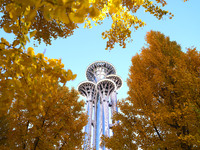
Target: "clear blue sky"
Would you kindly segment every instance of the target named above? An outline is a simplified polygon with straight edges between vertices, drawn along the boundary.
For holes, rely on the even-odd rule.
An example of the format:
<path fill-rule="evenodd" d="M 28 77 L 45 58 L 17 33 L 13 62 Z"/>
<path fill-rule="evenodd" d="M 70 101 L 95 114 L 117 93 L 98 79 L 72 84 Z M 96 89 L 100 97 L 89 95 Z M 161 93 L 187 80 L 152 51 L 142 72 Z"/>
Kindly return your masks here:
<path fill-rule="evenodd" d="M 147 25 L 144 27 L 132 32 L 133 42 L 128 44 L 126 48 L 124 49 L 116 45 L 114 49 L 110 51 L 105 51 L 106 41 L 101 38 L 101 33 L 107 29 L 111 25 L 109 20 L 100 26 L 95 26 L 91 29 L 83 29 L 81 26 L 79 29 L 75 30 L 74 35 L 66 39 L 58 39 L 53 41 L 51 46 L 46 46 L 44 43 L 35 48 L 36 53 L 40 52 L 41 53 L 46 49 L 45 56 L 52 58 L 62 58 L 62 62 L 64 63 L 66 69 L 70 69 L 78 75 L 76 79 L 67 83 L 67 87 L 73 87 L 77 88 L 78 84 L 86 79 L 85 74 L 86 69 L 88 65 L 96 61 L 100 60 L 109 62 L 115 66 L 118 75 L 121 76 L 124 83 L 122 88 L 120 89 L 118 97 L 119 99 L 127 97 L 128 88 L 126 84 L 126 80 L 128 77 L 129 68 L 131 64 L 131 59 L 136 53 L 140 53 L 140 49 L 146 44 L 144 38 L 147 32 L 151 30 L 159 31 L 170 37 L 171 40 L 174 40 L 181 45 L 184 52 L 188 48 L 193 46 L 200 50 L 200 0 L 190 0 L 184 3 L 183 0 L 168 0 L 168 5 L 164 8 L 170 11 L 174 14 L 174 18 L 170 20 L 166 16 L 163 20 L 158 20 L 154 17 L 146 13 L 142 10 L 138 12 L 138 17 L 145 21 Z M 6 39 L 10 39 L 13 37 L 9 34 L 5 34 L 1 29 L 0 32 L 0 37 L 5 37 Z M 28 44 L 32 47 L 34 45 Z"/>

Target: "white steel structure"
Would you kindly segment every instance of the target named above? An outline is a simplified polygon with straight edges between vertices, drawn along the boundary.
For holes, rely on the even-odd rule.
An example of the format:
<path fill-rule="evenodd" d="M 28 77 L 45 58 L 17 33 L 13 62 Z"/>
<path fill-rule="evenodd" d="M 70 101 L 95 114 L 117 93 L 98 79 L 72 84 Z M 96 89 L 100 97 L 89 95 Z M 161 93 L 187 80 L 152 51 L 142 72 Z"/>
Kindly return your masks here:
<path fill-rule="evenodd" d="M 86 149 L 107 150 L 108 149 L 104 146 L 100 146 L 101 142 L 101 136 L 104 135 L 109 137 L 111 132 L 110 130 L 114 122 L 111 121 L 111 118 L 114 113 L 118 111 L 117 108 L 117 92 L 116 92 L 122 85 L 122 81 L 120 77 L 116 75 L 116 71 L 114 67 L 109 63 L 102 61 L 92 63 L 87 69 L 86 72 L 86 78 L 90 81 L 86 81 L 79 84 L 78 89 L 79 93 L 86 98 L 86 102 L 88 118 L 88 123 L 85 128 L 85 132 L 87 133 L 85 137 L 84 149 Z M 109 116 L 109 113 L 111 109 L 111 116 Z"/>
<path fill-rule="evenodd" d="M 96 119 L 91 117 L 96 117 L 93 114 L 96 112 L 93 112 L 93 106 L 95 106 L 96 102 L 96 86 L 93 82 L 89 81 L 86 81 L 79 84 L 78 89 L 79 92 L 82 96 L 86 97 L 86 104 L 87 110 L 87 114 L 89 117 L 88 119 L 88 123 L 85 128 L 85 133 L 86 131 L 87 135 L 85 135 L 85 147 L 90 147 L 91 145 L 91 133 L 92 127 L 91 125 L 95 123 L 92 121 Z M 93 129 L 95 130 L 94 127 Z"/>
<path fill-rule="evenodd" d="M 111 113 L 112 116 L 115 112 L 118 112 L 117 103 L 117 89 L 118 91 L 121 87 L 123 82 L 122 81 L 120 77 L 116 75 L 110 75 L 106 77 L 108 78 L 106 79 L 111 79 L 116 85 L 116 90 L 111 93 L 110 98 Z M 117 122 L 114 123 L 114 122 L 111 123 L 116 124 Z"/>

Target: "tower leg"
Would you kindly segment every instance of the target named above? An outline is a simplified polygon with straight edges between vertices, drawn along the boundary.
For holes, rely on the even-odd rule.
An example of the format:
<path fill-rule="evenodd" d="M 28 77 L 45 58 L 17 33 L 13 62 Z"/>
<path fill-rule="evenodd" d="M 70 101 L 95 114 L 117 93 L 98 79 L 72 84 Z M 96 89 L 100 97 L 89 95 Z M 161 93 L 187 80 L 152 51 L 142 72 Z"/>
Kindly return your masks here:
<path fill-rule="evenodd" d="M 108 110 L 109 107 L 108 106 L 109 104 L 107 100 L 103 102 L 103 107 L 104 113 L 105 123 L 104 127 L 105 125 L 105 133 L 104 133 L 106 137 L 107 135 L 109 138 L 109 108 Z"/>
<path fill-rule="evenodd" d="M 89 122 L 89 118 L 88 119 L 88 123 L 85 127 L 85 134 L 86 132 L 85 137 L 84 146 L 84 150 L 87 150 L 88 148 L 88 139 L 89 135 L 88 134 Z M 86 103 L 87 107 L 87 115 L 89 116 L 89 103 L 88 102 Z"/>
<path fill-rule="evenodd" d="M 104 119 L 103 112 L 103 104 L 101 99 L 100 106 L 100 132 L 99 139 L 100 137 L 99 141 L 99 145 L 100 145 L 102 141 L 101 138 L 103 134 L 103 124 L 104 120 L 102 119 Z M 103 150 L 103 147 L 101 146 L 99 146 L 99 150 Z"/>
<path fill-rule="evenodd" d="M 88 148 L 91 148 L 91 136 L 92 122 L 92 116 L 93 108 L 92 104 L 93 106 L 92 101 L 89 101 L 89 113 L 88 126 L 88 133 L 87 131 L 88 135 Z"/>
<path fill-rule="evenodd" d="M 97 119 L 96 121 L 97 115 L 97 104 L 95 100 L 93 107 L 94 111 L 93 112 L 93 149 L 96 149 L 96 135 L 97 123 Z"/>

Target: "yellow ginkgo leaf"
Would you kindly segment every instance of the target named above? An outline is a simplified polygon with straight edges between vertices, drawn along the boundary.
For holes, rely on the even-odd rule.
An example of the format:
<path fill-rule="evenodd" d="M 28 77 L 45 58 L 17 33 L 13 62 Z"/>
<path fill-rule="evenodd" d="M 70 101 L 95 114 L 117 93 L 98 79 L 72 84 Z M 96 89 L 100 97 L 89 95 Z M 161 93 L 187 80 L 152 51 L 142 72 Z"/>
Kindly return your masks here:
<path fill-rule="evenodd" d="M 15 40 L 12 45 L 14 47 L 20 44 L 20 41 L 19 40 Z"/>
<path fill-rule="evenodd" d="M 91 7 L 89 10 L 89 17 L 91 18 L 98 17 L 100 13 L 99 9 L 94 7 Z"/>
<path fill-rule="evenodd" d="M 74 22 L 75 23 L 83 23 L 85 21 L 83 16 L 73 13 L 70 13 L 69 16 L 70 20 Z"/>
<path fill-rule="evenodd" d="M 33 54 L 34 56 L 34 49 L 31 47 L 30 46 L 27 50 L 27 53 L 32 56 Z"/>
<path fill-rule="evenodd" d="M 31 39 L 34 35 L 35 37 L 35 34 L 38 32 L 35 30 L 33 31 L 31 31 L 30 33 L 30 37 Z"/>
<path fill-rule="evenodd" d="M 77 74 L 75 74 L 72 76 L 72 80 L 74 80 L 77 76 Z"/>

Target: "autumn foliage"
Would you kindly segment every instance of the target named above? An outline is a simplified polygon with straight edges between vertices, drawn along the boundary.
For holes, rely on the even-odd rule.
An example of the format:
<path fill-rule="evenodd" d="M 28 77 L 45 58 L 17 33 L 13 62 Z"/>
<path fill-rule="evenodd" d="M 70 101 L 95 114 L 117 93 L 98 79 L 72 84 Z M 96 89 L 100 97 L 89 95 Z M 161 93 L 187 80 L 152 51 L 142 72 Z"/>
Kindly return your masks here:
<path fill-rule="evenodd" d="M 86 116 L 81 112 L 83 107 L 84 102 L 78 102 L 77 92 L 73 88 L 71 91 L 64 87 L 59 87 L 56 93 L 59 95 L 53 95 L 53 97 L 45 100 L 43 100 L 42 104 L 38 104 L 37 99 L 31 99 L 35 102 L 28 102 L 29 96 L 24 100 L 17 100 L 13 102 L 12 106 L 9 110 L 8 114 L 1 117 L 1 121 L 0 123 L 1 129 L 1 133 L 0 148 L 3 150 L 19 149 L 20 150 L 24 149 L 39 150 L 62 149 L 66 150 L 71 149 L 81 149 L 83 142 L 84 133 L 81 131 L 86 124 Z"/>
<path fill-rule="evenodd" d="M 36 56 L 32 47 L 28 48 L 26 52 L 19 48 L 16 48 L 9 44 L 3 37 L 0 44 L 0 89 L 0 149 L 35 149 L 68 149 L 81 148 L 83 140 L 84 134 L 82 130 L 86 123 L 86 117 L 83 111 L 84 101 L 78 101 L 78 93 L 74 89 L 70 90 L 65 86 L 66 82 L 75 79 L 76 75 L 70 70 L 66 71 L 60 59 L 49 59 L 39 52 Z"/>
<path fill-rule="evenodd" d="M 73 89 L 70 90 L 65 86 L 67 82 L 76 78 L 76 75 L 70 70 L 65 70 L 61 60 L 47 58 L 42 53 L 34 54 L 34 49 L 30 47 L 26 49 L 26 45 L 32 38 L 40 43 L 51 44 L 51 40 L 60 37 L 66 38 L 70 36 L 79 24 L 85 24 L 85 27 L 91 28 L 92 25 L 102 24 L 103 20 L 110 17 L 113 21 L 110 29 L 102 33 L 102 39 L 108 39 L 106 49 L 113 49 L 116 42 L 125 47 L 127 42 L 131 37 L 131 30 L 141 28 L 146 24 L 135 15 L 138 10 L 142 8 L 159 19 L 163 18 L 166 14 L 170 19 L 174 16 L 170 13 L 162 8 L 167 4 L 165 0 L 158 0 L 154 1 L 146 0 L 78 0 L 74 1 L 66 0 L 0 0 L 0 27 L 3 31 L 15 35 L 15 39 L 10 43 L 3 37 L 1 37 L 0 46 L 0 149 L 12 150 L 13 149 L 47 149 L 81 149 L 84 134 L 82 130 L 86 123 L 86 116 L 82 111 L 84 103 L 78 100 L 78 93 Z M 194 49 L 189 49 L 187 53 L 181 52 L 180 47 L 174 42 L 170 42 L 168 38 L 159 33 L 150 32 L 147 36 L 147 40 L 149 47 L 143 49 L 141 54 L 136 56 L 132 59 L 133 65 L 130 70 L 130 76 L 128 83 L 130 89 L 128 99 L 119 104 L 123 114 L 119 114 L 116 119 L 121 120 L 121 126 L 114 127 L 115 135 L 110 139 L 116 144 L 105 144 L 114 149 L 135 149 L 139 146 L 143 148 L 163 148 L 167 149 L 174 148 L 191 149 L 199 146 L 199 81 L 199 53 Z"/>
<path fill-rule="evenodd" d="M 34 39 L 40 42 L 43 41 L 47 44 L 51 44 L 51 40 L 60 37 L 66 38 L 73 34 L 73 32 L 78 26 L 78 24 L 85 24 L 85 27 L 91 28 L 93 25 L 102 24 L 106 18 L 112 18 L 112 23 L 110 29 L 102 33 L 102 39 L 108 39 L 106 49 L 110 49 L 114 48 L 115 43 L 119 43 L 119 45 L 125 47 L 127 41 L 131 40 L 131 35 L 132 29 L 136 30 L 140 27 L 142 27 L 146 24 L 136 16 L 136 12 L 141 9 L 153 15 L 158 19 L 164 18 L 162 17 L 166 15 L 170 18 L 174 17 L 171 13 L 163 9 L 167 4 L 167 0 L 158 0 L 154 1 L 148 0 L 0 0 L 0 9 L 1 15 L 0 26 L 5 32 L 9 33 L 13 33 L 20 42 L 21 46 L 25 45 L 29 37 L 34 37 Z"/>
<path fill-rule="evenodd" d="M 132 64 L 130 68 L 130 73 L 127 81 L 129 89 L 128 94 L 129 95 L 127 99 L 122 101 L 119 105 L 121 112 L 115 116 L 115 119 L 120 120 L 120 124 L 114 127 L 114 135 L 110 138 L 105 138 L 106 146 L 114 150 L 118 150 L 123 149 L 132 150 L 140 148 L 145 149 L 158 149 L 169 150 L 173 149 L 180 150 L 178 149 L 187 150 L 198 149 L 200 146 L 200 55 L 196 48 L 187 49 L 187 52 L 181 51 L 181 47 L 174 41 L 170 41 L 170 39 L 159 32 L 150 31 L 146 36 L 147 46 L 142 48 L 141 53 L 136 55 L 132 58 Z"/>
<path fill-rule="evenodd" d="M 65 19 L 60 11 L 61 9 L 65 11 L 64 6 L 60 7 L 57 1 L 29 0 L 21 1 L 23 0 L 0 0 L 0 16 L 1 14 L 0 26 L 5 32 L 14 34 L 15 38 L 12 42 L 8 42 L 5 37 L 1 37 L 0 44 L 0 149 L 5 150 L 25 149 L 34 150 L 41 149 L 45 150 L 54 149 L 81 149 L 82 147 L 84 134 L 83 129 L 87 122 L 86 116 L 83 112 L 84 102 L 79 100 L 77 91 L 73 89 L 69 90 L 66 86 L 67 82 L 76 78 L 76 74 L 73 74 L 71 70 L 65 70 L 64 65 L 60 59 L 52 59 L 45 57 L 43 53 L 34 54 L 34 49 L 30 47 L 26 49 L 26 45 L 32 37 L 40 42 L 43 41 L 47 44 L 50 44 L 52 38 L 56 39 L 58 37 L 67 37 L 72 34 L 73 30 L 77 27 L 75 23 L 71 22 L 66 23 Z M 55 7 L 54 6 L 54 2 L 56 2 Z"/>

